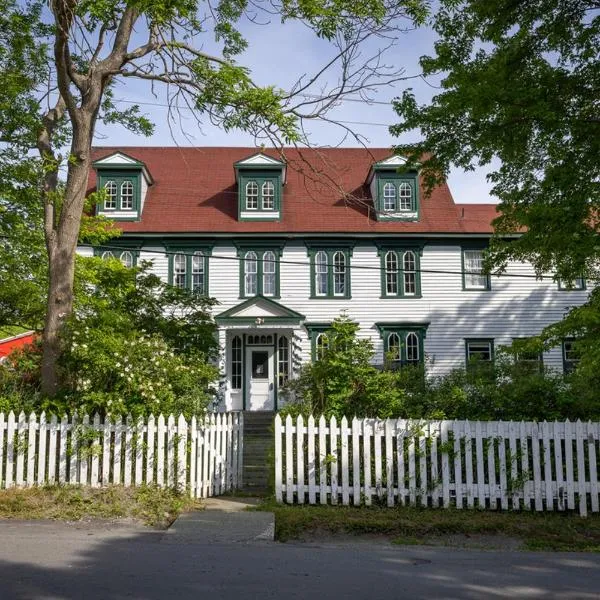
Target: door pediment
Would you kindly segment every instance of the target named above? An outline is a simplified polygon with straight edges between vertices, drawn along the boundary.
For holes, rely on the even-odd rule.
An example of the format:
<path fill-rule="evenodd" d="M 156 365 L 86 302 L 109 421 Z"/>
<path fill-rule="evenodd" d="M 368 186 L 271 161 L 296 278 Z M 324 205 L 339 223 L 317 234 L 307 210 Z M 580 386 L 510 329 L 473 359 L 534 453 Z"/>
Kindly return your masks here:
<path fill-rule="evenodd" d="M 250 324 L 286 324 L 300 326 L 305 319 L 304 315 L 290 309 L 268 298 L 258 296 L 249 299 L 236 306 L 229 309 L 215 316 L 215 322 L 220 325 L 233 324 L 245 325 Z"/>

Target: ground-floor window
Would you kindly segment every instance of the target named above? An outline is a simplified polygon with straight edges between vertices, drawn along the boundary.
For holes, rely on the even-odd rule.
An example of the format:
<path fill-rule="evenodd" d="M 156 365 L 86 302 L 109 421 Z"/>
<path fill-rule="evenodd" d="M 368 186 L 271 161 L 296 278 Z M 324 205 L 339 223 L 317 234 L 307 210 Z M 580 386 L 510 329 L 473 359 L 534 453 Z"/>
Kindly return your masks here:
<path fill-rule="evenodd" d="M 566 374 L 573 372 L 577 366 L 578 361 L 579 362 L 580 358 L 576 348 L 574 340 L 564 340 L 562 345 L 563 363 L 563 372 Z"/>
<path fill-rule="evenodd" d="M 490 338 L 478 338 L 476 339 L 466 339 L 465 344 L 466 364 L 467 368 L 472 368 L 478 364 L 491 364 L 494 359 L 494 340 Z"/>
<path fill-rule="evenodd" d="M 289 378 L 290 365 L 289 354 L 289 342 L 287 336 L 280 336 L 278 342 L 278 386 L 281 387 L 285 385 Z"/>
<path fill-rule="evenodd" d="M 240 336 L 234 336 L 232 340 L 231 349 L 231 377 L 232 389 L 237 390 L 242 388 L 242 341 Z"/>

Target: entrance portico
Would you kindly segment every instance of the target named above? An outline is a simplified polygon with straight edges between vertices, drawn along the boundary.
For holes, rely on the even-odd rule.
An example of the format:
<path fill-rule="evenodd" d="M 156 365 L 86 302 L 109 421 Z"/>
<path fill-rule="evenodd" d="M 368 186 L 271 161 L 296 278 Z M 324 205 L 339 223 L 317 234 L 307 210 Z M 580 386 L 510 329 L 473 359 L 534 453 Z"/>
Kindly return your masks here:
<path fill-rule="evenodd" d="M 225 409 L 230 410 L 271 411 L 278 409 L 278 392 L 292 374 L 295 354 L 295 346 L 294 341 L 305 320 L 304 316 L 268 298 L 256 296 L 216 316 L 215 320 L 219 328 L 219 341 L 223 354 L 222 367 L 225 373 Z"/>

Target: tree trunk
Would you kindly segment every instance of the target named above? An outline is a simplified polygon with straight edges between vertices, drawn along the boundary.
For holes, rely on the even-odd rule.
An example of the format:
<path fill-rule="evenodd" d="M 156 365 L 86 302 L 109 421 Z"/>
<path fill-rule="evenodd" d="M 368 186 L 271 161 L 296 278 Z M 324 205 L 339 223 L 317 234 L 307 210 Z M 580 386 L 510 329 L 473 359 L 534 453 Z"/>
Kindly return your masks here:
<path fill-rule="evenodd" d="M 84 205 L 91 159 L 91 142 L 95 114 L 89 116 L 85 123 L 79 123 L 75 127 L 71 154 L 73 158 L 69 163 L 66 187 L 62 203 L 58 225 L 51 237 L 46 239 L 49 265 L 49 283 L 47 309 L 43 338 L 43 349 L 41 371 L 41 390 L 44 395 L 54 396 L 60 388 L 60 381 L 58 369 L 58 361 L 61 355 L 60 336 L 63 326 L 73 311 L 73 301 L 75 258 L 81 218 Z"/>

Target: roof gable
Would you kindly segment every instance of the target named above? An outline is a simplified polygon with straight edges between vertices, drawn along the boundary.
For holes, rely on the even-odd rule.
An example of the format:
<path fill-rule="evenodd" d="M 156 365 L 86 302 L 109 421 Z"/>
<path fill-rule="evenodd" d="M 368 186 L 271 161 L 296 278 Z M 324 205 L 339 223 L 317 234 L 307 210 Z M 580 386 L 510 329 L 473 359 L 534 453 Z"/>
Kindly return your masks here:
<path fill-rule="evenodd" d="M 147 182 L 150 184 L 154 183 L 152 177 L 144 162 L 142 162 L 127 154 L 121 151 L 116 151 L 92 162 L 92 167 L 96 169 L 101 168 L 122 168 L 141 169 Z"/>
<path fill-rule="evenodd" d="M 268 298 L 261 296 L 256 296 L 245 301 L 221 313 L 215 317 L 215 321 L 220 324 L 226 322 L 246 324 L 252 322 L 258 325 L 266 323 L 289 322 L 293 322 L 299 324 L 306 319 L 303 315 L 290 309 Z"/>

